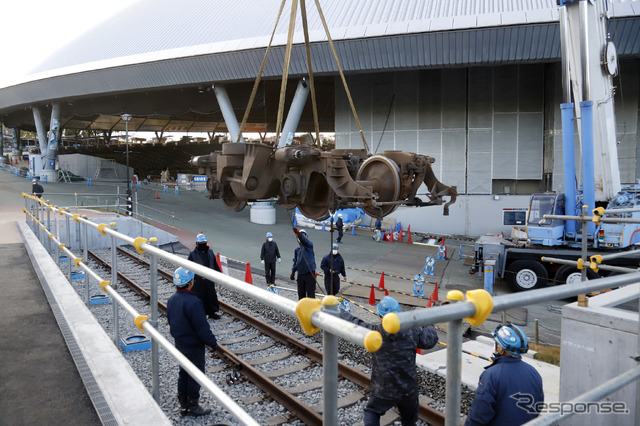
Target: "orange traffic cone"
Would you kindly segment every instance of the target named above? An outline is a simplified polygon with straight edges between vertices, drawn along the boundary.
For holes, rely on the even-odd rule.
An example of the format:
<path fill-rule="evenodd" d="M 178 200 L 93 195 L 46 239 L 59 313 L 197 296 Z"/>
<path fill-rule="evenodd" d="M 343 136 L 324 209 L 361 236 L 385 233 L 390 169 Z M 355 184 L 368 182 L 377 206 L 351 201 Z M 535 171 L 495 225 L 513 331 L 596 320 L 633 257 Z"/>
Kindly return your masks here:
<path fill-rule="evenodd" d="M 416 353 L 421 355 L 423 354 L 421 348 L 417 348 L 417 349 Z"/>
<path fill-rule="evenodd" d="M 246 265 L 245 278 L 245 282 L 251 284 L 253 284 L 250 266 L 250 264 L 248 261 Z"/>
<path fill-rule="evenodd" d="M 222 271 L 222 266 L 220 258 L 220 254 L 221 253 L 217 252 L 216 259 L 218 265 L 221 271 Z"/>
<path fill-rule="evenodd" d="M 156 199 L 159 199 L 158 192 L 156 189 L 155 196 L 154 198 Z"/>
<path fill-rule="evenodd" d="M 436 280 L 435 285 L 435 287 L 433 292 L 430 298 L 432 298 L 434 302 L 439 302 L 438 293 L 438 283 Z"/>
<path fill-rule="evenodd" d="M 401 226 L 399 231 L 398 240 L 399 242 L 403 242 L 403 233 L 402 226 Z"/>
<path fill-rule="evenodd" d="M 410 224 L 407 229 L 408 238 L 407 243 L 412 244 L 412 241 L 410 229 Z"/>
<path fill-rule="evenodd" d="M 389 296 L 389 293 L 387 289 L 385 289 L 385 296 Z"/>
<path fill-rule="evenodd" d="M 441 240 L 441 246 L 443 246 L 445 247 L 444 254 L 444 259 L 447 260 L 447 251 L 445 243 L 445 240 L 444 235 Z"/>
<path fill-rule="evenodd" d="M 384 271 L 382 271 L 381 277 L 379 283 L 379 289 L 385 289 L 384 278 Z"/>
<path fill-rule="evenodd" d="M 372 283 L 371 288 L 369 300 L 369 305 L 374 306 L 376 305 L 376 303 L 374 285 Z"/>
<path fill-rule="evenodd" d="M 8 157 L 10 158 L 10 165 L 13 166 L 13 162 L 12 157 Z"/>
<path fill-rule="evenodd" d="M 432 307 L 432 297 L 430 296 L 427 302 L 426 308 L 428 308 Z"/>

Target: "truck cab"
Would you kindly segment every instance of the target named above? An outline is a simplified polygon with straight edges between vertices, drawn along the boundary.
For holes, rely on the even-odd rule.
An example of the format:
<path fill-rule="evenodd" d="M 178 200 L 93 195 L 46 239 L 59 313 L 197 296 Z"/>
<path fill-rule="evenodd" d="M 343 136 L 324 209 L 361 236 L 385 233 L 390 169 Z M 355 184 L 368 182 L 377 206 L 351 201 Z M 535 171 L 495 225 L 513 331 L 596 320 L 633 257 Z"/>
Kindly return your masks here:
<path fill-rule="evenodd" d="M 541 193 L 539 194 L 533 194 L 530 199 L 526 227 L 528 241 L 532 244 L 538 244 L 548 246 L 552 246 L 565 245 L 564 234 L 564 220 L 552 219 L 545 219 L 544 216 L 549 214 L 560 215 L 564 215 L 564 204 L 565 198 L 563 193 Z"/>

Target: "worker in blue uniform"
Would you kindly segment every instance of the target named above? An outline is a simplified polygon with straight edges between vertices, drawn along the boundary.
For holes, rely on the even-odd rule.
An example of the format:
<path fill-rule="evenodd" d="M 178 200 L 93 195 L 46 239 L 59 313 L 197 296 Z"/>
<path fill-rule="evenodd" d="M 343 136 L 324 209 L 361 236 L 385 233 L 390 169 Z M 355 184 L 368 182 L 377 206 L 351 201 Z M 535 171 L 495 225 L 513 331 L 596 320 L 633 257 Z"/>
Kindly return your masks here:
<path fill-rule="evenodd" d="M 311 298 L 315 298 L 315 288 L 316 282 L 315 277 L 316 265 L 313 244 L 308 238 L 306 230 L 300 230 L 292 228 L 297 237 L 299 245 L 295 250 L 290 278 L 292 280 L 296 279 L 295 274 L 298 273 L 297 280 L 298 294 L 299 300 L 306 297 Z"/>
<path fill-rule="evenodd" d="M 383 338 L 382 344 L 379 350 L 372 353 L 371 395 L 364 409 L 364 426 L 379 425 L 381 417 L 391 408 L 397 407 L 400 413 L 402 425 L 415 425 L 418 419 L 419 405 L 419 398 L 418 381 L 416 369 L 416 355 L 417 349 L 429 349 L 435 346 L 439 340 L 434 326 L 418 327 L 392 334 L 386 332 L 380 324 L 370 324 L 355 317 L 348 312 L 341 310 L 339 314 L 341 318 L 366 328 L 380 332 Z M 377 311 L 381 317 L 389 313 L 397 313 L 402 311 L 396 299 L 390 296 L 384 296 L 377 305 Z"/>
<path fill-rule="evenodd" d="M 213 319 L 220 319 L 221 315 L 219 313 L 220 309 L 215 282 L 196 274 L 194 286 L 192 291 L 202 300 L 206 314 Z M 196 236 L 196 248 L 189 253 L 188 260 L 189 260 L 219 272 L 221 271 L 213 251 L 209 248 L 206 236 L 202 232 Z"/>
<path fill-rule="evenodd" d="M 340 289 L 340 273 L 346 282 L 346 272 L 344 260 L 339 251 L 339 245 L 335 243 L 332 246 L 332 251 L 321 260 L 321 268 L 324 273 L 324 283 L 327 295 L 336 295 Z"/>
<path fill-rule="evenodd" d="M 218 349 L 217 341 L 207 321 L 203 304 L 197 295 L 191 291 L 194 284 L 194 273 L 180 266 L 174 271 L 173 282 L 177 289 L 167 302 L 167 316 L 170 328 L 170 332 L 174 339 L 176 348 L 201 371 L 205 371 L 205 345 L 214 350 Z M 212 410 L 199 406 L 200 385 L 180 366 L 178 381 L 178 396 L 182 416 L 201 416 L 209 414 Z"/>
<path fill-rule="evenodd" d="M 276 262 L 280 262 L 281 258 L 277 244 L 273 240 L 273 234 L 270 232 L 266 232 L 266 240 L 262 245 L 260 257 L 261 261 L 265 268 L 265 277 L 267 286 L 275 284 Z"/>
<path fill-rule="evenodd" d="M 479 380 L 479 384 L 464 426 L 487 425 L 520 425 L 528 422 L 538 416 L 537 406 L 544 401 L 542 378 L 535 368 L 523 361 L 521 355 L 528 351 L 528 345 L 526 335 L 519 327 L 510 323 L 499 325 L 492 334 L 494 338 L 496 351 L 492 359 L 493 363 L 486 367 Z"/>

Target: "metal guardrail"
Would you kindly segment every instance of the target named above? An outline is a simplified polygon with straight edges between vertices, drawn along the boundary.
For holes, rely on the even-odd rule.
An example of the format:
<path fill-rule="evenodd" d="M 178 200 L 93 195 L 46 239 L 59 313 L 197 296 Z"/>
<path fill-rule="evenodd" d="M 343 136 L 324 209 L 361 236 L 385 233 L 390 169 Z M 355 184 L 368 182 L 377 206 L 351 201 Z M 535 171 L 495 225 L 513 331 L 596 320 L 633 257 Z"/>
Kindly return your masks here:
<path fill-rule="evenodd" d="M 257 423 L 178 351 L 156 330 L 158 314 L 157 305 L 157 261 L 159 257 L 177 266 L 182 266 L 201 276 L 214 280 L 219 284 L 290 316 L 299 318 L 304 331 L 311 334 L 323 329 L 325 341 L 331 342 L 340 337 L 373 351 L 378 350 L 383 340 L 379 333 L 335 317 L 336 304 L 304 303 L 301 309 L 299 303 L 251 285 L 157 248 L 154 242 L 140 237 L 134 238 L 120 233 L 105 224 L 95 223 L 78 214 L 74 214 L 65 209 L 50 205 L 40 198 L 23 193 L 25 200 L 24 212 L 28 222 L 41 243 L 52 253 L 51 242 L 55 243 L 56 258 L 59 263 L 60 251 L 66 254 L 69 261 L 68 279 L 71 280 L 71 262 L 85 272 L 85 304 L 89 305 L 89 278 L 93 279 L 114 300 L 114 343 L 118 345 L 118 307 L 122 306 L 134 319 L 134 323 L 143 331 L 148 331 L 152 338 L 152 392 L 155 399 L 159 400 L 159 373 L 156 343 L 169 352 L 191 376 L 243 424 L 253 425 Z M 151 321 L 146 315 L 141 315 L 120 296 L 115 289 L 117 281 L 117 264 L 115 260 L 116 239 L 133 245 L 139 253 L 148 253 L 151 258 Z M 112 281 L 105 280 L 87 266 L 87 228 L 94 228 L 102 235 L 112 237 Z M 82 225 L 83 257 L 78 257 L 63 244 L 51 231 L 51 214 L 64 216 L 67 221 L 67 242 L 69 242 L 69 223 L 71 219 Z M 323 424 L 337 425 L 337 386 L 324 386 Z M 337 343 L 330 345 L 331 350 L 325 350 L 323 362 L 326 383 L 337 383 L 338 360 Z"/>

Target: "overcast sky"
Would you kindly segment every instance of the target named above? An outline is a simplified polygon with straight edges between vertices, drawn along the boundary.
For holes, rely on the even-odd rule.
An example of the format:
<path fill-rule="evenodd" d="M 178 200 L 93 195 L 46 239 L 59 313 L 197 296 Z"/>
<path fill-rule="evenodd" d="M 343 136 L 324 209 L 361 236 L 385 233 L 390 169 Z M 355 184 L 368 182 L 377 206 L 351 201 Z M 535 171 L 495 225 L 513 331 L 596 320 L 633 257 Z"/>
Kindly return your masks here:
<path fill-rule="evenodd" d="M 96 25 L 110 18 L 138 0 L 3 0 L 0 9 L 1 16 L 0 25 L 0 45 L 3 61 L 0 71 L 0 88 L 25 76 L 51 53 Z"/>

